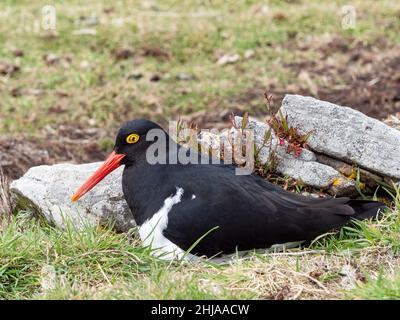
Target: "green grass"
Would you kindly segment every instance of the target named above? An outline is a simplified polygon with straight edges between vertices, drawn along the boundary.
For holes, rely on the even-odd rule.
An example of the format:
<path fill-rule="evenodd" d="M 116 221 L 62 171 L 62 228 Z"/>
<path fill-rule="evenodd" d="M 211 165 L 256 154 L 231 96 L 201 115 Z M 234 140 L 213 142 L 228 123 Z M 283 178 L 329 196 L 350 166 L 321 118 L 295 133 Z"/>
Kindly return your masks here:
<path fill-rule="evenodd" d="M 400 300 L 400 274 L 397 274 L 389 278 L 384 275 L 384 271 L 381 271 L 376 279 L 368 279 L 367 284 L 361 286 L 349 294 L 349 298 L 363 299 L 380 300 Z"/>
<path fill-rule="evenodd" d="M 393 253 L 397 255 L 400 253 L 400 222 L 399 209 L 385 213 L 379 220 L 379 222 L 359 221 L 355 221 L 350 225 L 343 228 L 337 233 L 333 235 L 329 235 L 320 240 L 316 240 L 313 245 L 316 249 L 322 249 L 330 251 L 338 251 L 367 248 L 372 247 L 380 247 L 384 248 L 389 246 Z M 391 195 L 395 207 L 400 209 L 400 192 L 397 187 L 394 192 L 388 191 Z"/>
<path fill-rule="evenodd" d="M 133 239 L 131 234 L 118 234 L 106 227 L 85 226 L 79 231 L 69 223 L 64 231 L 50 227 L 45 222 L 34 220 L 30 216 L 20 213 L 17 217 L 13 217 L 0 235 L 0 298 L 5 299 L 60 299 L 108 298 L 163 299 L 181 299 L 250 298 L 255 295 L 250 292 L 231 292 L 222 287 L 218 294 L 204 284 L 203 289 L 199 284 L 217 279 L 221 284 L 232 280 L 215 272 L 222 267 L 209 263 L 202 265 L 190 265 L 183 263 L 162 261 L 150 255 L 149 248 L 141 246 L 138 241 Z M 246 277 L 239 274 L 234 281 L 245 281 Z M 196 270 L 202 270 L 199 274 Z"/>
<path fill-rule="evenodd" d="M 378 299 L 399 298 L 399 274 L 400 223 L 399 208 L 388 212 L 378 221 L 359 222 L 349 226 L 336 233 L 317 239 L 309 248 L 289 250 L 281 253 L 250 252 L 244 257 L 237 257 L 223 263 L 207 260 L 196 262 L 167 262 L 154 257 L 148 247 L 143 247 L 137 238 L 135 229 L 123 234 L 115 233 L 112 228 L 86 225 L 79 229 L 68 223 L 64 230 L 52 227 L 42 220 L 33 218 L 28 212 L 21 212 L 2 222 L 0 236 L 0 299 L 255 299 L 274 298 L 289 287 L 289 292 L 285 293 L 284 298 L 324 299 L 339 298 L 363 298 Z M 354 281 L 342 270 L 349 265 L 358 277 Z M 343 285 L 349 279 L 353 281 L 351 289 Z"/>
<path fill-rule="evenodd" d="M 21 66 L 21 72 L 1 79 L 0 90 L 3 98 L 0 104 L 0 132 L 40 135 L 41 130 L 48 125 L 56 126 L 65 122 L 77 122 L 84 125 L 95 122 L 95 126 L 116 129 L 120 121 L 136 117 L 150 117 L 154 120 L 163 120 L 198 111 L 213 112 L 229 109 L 249 110 L 253 114 L 265 109 L 262 97 L 254 99 L 243 98 L 248 90 L 255 89 L 284 88 L 296 82 L 296 76 L 287 64 L 300 59 L 318 60 L 317 48 L 328 38 L 354 39 L 373 45 L 377 39 L 384 38 L 390 44 L 399 42 L 399 26 L 396 14 L 400 9 L 398 1 L 351 1 L 357 12 L 356 30 L 346 30 L 341 27 L 341 7 L 347 1 L 332 1 L 321 4 L 320 0 L 286 2 L 269 0 L 263 4 L 256 1 L 182 1 L 156 1 L 157 11 L 149 9 L 140 1 L 120 1 L 112 6 L 92 0 L 83 3 L 78 1 L 54 1 L 57 15 L 56 37 L 48 38 L 44 30 L 36 27 L 41 20 L 42 1 L 1 1 L 0 8 L 2 15 L 0 22 L 0 54 L 2 59 Z M 216 62 L 218 54 L 241 54 L 241 60 L 233 65 L 217 66 Z M 132 47 L 134 56 L 126 60 L 116 60 L 112 51 L 119 47 Z M 14 88 L 43 90 L 43 96 L 34 96 L 23 94 L 15 97 L 9 94 Z M 166 59 L 143 55 L 144 48 L 161 49 L 169 55 Z M 89 17 L 94 14 L 99 18 L 99 25 L 87 26 L 78 17 Z M 96 29 L 97 35 L 77 36 L 72 32 L 84 28 Z M 43 57 L 47 54 L 55 54 L 61 59 L 59 63 L 47 65 Z M 180 81 L 175 78 L 181 72 L 196 75 L 196 81 Z M 128 79 L 129 74 L 140 72 L 144 75 L 140 80 Z M 15 57 L 12 52 L 15 48 L 24 50 L 24 57 Z M 248 48 L 255 52 L 251 59 L 242 58 Z M 148 81 L 156 73 L 163 77 L 159 82 Z M 338 52 L 333 58 L 339 62 L 346 53 Z M 63 112 L 47 112 L 53 107 L 59 107 Z M 56 91 L 67 92 L 68 96 L 60 98 Z M 314 74 L 315 81 L 320 83 L 322 75 Z M 153 101 L 159 106 L 157 110 L 152 110 Z M 310 34 L 315 38 L 310 44 Z M 111 7 L 112 12 L 103 11 Z M 300 50 L 299 44 L 306 44 Z M 67 65 L 64 59 L 71 59 Z"/>

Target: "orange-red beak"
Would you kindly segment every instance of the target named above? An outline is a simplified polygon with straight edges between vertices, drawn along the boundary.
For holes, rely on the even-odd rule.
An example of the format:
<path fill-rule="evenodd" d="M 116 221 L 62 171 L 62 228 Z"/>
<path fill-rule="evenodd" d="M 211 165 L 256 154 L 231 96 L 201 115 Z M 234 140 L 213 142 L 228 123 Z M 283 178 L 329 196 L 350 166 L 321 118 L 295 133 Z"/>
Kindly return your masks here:
<path fill-rule="evenodd" d="M 118 154 L 113 151 L 102 165 L 93 174 L 75 193 L 70 199 L 74 202 L 76 201 L 89 191 L 110 173 L 121 165 L 121 161 L 125 156 L 125 154 Z"/>

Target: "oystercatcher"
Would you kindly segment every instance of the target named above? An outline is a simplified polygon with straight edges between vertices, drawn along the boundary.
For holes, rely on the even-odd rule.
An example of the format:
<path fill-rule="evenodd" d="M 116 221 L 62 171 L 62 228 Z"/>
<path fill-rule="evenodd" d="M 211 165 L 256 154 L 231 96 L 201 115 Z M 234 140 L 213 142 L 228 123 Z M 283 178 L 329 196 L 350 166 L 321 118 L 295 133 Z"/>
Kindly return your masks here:
<path fill-rule="evenodd" d="M 164 133 L 167 142 L 165 150 L 158 151 L 163 159 L 175 159 L 180 152 L 186 154 L 189 150 L 174 142 L 160 126 L 148 120 L 134 120 L 128 122 L 121 127 L 116 138 L 114 150 L 104 163 L 77 191 L 71 199 L 76 201 L 103 179 L 108 174 L 121 165 L 125 165 L 122 181 L 124 195 L 139 229 L 139 233 L 144 244 L 159 249 L 165 259 L 189 257 L 188 248 L 191 257 L 204 256 L 208 257 L 254 249 L 268 248 L 276 244 L 311 241 L 317 236 L 343 226 L 352 219 L 364 219 L 375 217 L 384 206 L 381 202 L 353 200 L 346 197 L 322 199 L 302 196 L 285 190 L 254 175 L 235 175 L 235 166 L 221 163 L 215 164 L 193 164 L 171 163 L 150 163 L 147 152 L 158 139 L 147 139 L 146 135 L 154 129 Z"/>

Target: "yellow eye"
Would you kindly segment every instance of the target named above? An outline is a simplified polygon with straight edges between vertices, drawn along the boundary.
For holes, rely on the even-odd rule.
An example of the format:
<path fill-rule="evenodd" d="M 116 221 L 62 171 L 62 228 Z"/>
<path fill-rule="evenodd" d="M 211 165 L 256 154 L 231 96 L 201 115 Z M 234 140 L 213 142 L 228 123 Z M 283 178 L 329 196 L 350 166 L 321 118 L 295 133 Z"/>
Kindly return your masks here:
<path fill-rule="evenodd" d="M 139 135 L 137 134 L 129 134 L 131 135 L 127 136 L 126 141 L 129 144 L 133 144 L 138 142 L 139 140 Z"/>

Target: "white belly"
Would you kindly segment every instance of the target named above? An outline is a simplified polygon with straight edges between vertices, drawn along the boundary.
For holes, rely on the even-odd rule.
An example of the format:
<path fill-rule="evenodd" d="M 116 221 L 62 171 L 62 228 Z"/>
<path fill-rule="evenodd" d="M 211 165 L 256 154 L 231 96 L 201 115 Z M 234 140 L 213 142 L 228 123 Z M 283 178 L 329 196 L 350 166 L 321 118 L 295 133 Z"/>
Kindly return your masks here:
<path fill-rule="evenodd" d="M 170 241 L 163 235 L 163 231 L 167 228 L 168 222 L 168 214 L 174 205 L 180 202 L 184 191 L 183 189 L 177 187 L 177 191 L 175 195 L 172 195 L 164 200 L 164 204 L 150 219 L 145 221 L 139 228 L 140 238 L 145 246 L 150 246 L 152 250 L 152 254 L 162 259 L 168 260 L 181 259 L 185 256 L 186 252 Z M 186 258 L 192 260 L 197 258 L 193 255 L 187 253 Z"/>

